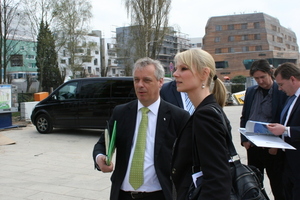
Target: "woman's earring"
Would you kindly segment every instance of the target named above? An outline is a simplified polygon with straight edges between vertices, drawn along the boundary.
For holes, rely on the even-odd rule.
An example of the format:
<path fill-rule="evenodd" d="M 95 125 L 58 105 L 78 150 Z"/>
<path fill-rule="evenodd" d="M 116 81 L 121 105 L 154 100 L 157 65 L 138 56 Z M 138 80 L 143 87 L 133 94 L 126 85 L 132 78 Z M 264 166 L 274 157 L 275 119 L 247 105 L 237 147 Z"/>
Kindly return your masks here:
<path fill-rule="evenodd" d="M 202 89 L 206 88 L 205 87 L 204 83 L 202 83 Z"/>

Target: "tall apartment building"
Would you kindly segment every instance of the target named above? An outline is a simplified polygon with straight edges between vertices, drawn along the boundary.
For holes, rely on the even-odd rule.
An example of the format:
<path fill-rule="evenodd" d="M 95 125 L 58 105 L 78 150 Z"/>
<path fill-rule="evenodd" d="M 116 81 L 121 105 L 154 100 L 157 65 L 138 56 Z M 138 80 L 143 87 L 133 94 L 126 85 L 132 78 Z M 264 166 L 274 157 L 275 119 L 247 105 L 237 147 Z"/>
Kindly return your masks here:
<path fill-rule="evenodd" d="M 190 45 L 188 35 L 177 31 L 173 27 L 169 27 L 169 31 L 165 36 L 159 52 L 157 58 L 162 64 L 165 68 L 166 76 L 171 76 L 170 64 L 173 60 L 176 53 L 189 49 Z M 132 44 L 130 46 L 130 42 L 133 38 L 131 33 L 132 29 L 129 25 L 129 27 L 122 27 L 116 28 L 116 35 L 117 43 L 116 43 L 118 62 L 118 66 L 124 69 L 126 65 L 127 66 L 133 66 L 134 60 L 133 55 L 135 55 L 135 50 Z M 150 41 L 150 49 L 152 46 L 153 41 Z"/>
<path fill-rule="evenodd" d="M 208 21 L 205 30 L 205 35 L 203 39 L 203 49 L 209 52 L 214 58 L 216 62 L 217 72 L 218 76 L 221 77 L 227 76 L 231 78 L 240 75 L 249 76 L 249 69 L 253 61 L 259 59 L 267 59 L 275 68 L 279 65 L 285 62 L 292 62 L 299 65 L 299 49 L 296 36 L 294 32 L 280 25 L 279 20 L 264 13 L 254 13 L 252 14 L 245 14 L 211 17 Z"/>
<path fill-rule="evenodd" d="M 75 59 L 75 64 L 81 67 L 85 73 L 87 77 L 101 77 L 101 31 L 93 30 L 92 32 L 77 41 L 78 44 L 76 48 Z M 66 73 L 66 77 L 80 78 L 81 77 L 80 73 L 83 71 L 76 71 L 74 75 L 69 66 L 71 61 L 70 58 L 70 53 L 67 48 L 63 47 L 58 50 L 58 60 L 59 66 L 61 71 Z"/>

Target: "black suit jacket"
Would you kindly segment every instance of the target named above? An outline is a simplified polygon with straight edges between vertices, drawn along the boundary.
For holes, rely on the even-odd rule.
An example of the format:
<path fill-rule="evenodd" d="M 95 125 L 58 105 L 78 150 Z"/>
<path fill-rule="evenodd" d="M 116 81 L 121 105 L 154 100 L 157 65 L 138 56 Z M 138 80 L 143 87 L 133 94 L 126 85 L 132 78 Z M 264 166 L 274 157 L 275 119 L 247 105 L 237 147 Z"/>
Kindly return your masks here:
<path fill-rule="evenodd" d="M 276 82 L 273 82 L 272 89 L 273 87 L 272 98 L 272 123 L 279 123 L 280 121 L 280 115 L 285 103 L 287 96 L 283 91 L 278 90 L 278 86 Z M 258 85 L 257 85 L 247 88 L 245 96 L 243 108 L 242 113 L 240 120 L 240 127 L 245 129 L 246 123 L 249 119 L 251 109 L 254 98 L 256 94 Z M 245 136 L 241 134 L 241 143 L 248 141 L 248 140 Z"/>
<path fill-rule="evenodd" d="M 172 179 L 177 192 L 177 200 L 185 200 L 189 186 L 192 183 L 193 149 L 197 147 L 198 156 L 203 174 L 203 182 L 201 192 L 201 196 L 197 199 L 218 199 L 226 200 L 230 198 L 231 182 L 231 176 L 229 164 L 229 155 L 226 142 L 226 135 L 231 128 L 228 120 L 225 114 L 223 114 L 227 123 L 228 130 L 223 124 L 222 119 L 217 112 L 213 110 L 212 105 L 221 109 L 212 95 L 207 96 L 197 108 L 187 123 L 186 126 L 177 139 L 174 146 L 172 162 Z M 192 133 L 194 133 L 195 138 L 192 138 Z"/>
<path fill-rule="evenodd" d="M 170 103 L 184 109 L 184 108 L 180 92 L 177 91 L 176 82 L 174 81 L 170 81 L 172 82 L 164 83 L 162 87 L 160 93 L 161 98 Z"/>
<path fill-rule="evenodd" d="M 154 164 L 157 176 L 161 185 L 164 194 L 166 199 L 172 199 L 172 186 L 170 178 L 171 160 L 173 144 L 180 130 L 182 129 L 189 117 L 189 113 L 161 99 L 158 114 L 155 140 L 154 155 Z M 116 162 L 114 171 L 111 177 L 112 185 L 110 199 L 117 200 L 119 195 L 120 188 L 126 174 L 128 164 L 131 150 L 136 123 L 137 111 L 137 100 L 125 104 L 121 105 L 115 107 L 113 114 L 109 122 L 110 131 L 111 129 L 112 131 L 113 123 L 116 119 L 117 123 L 116 132 Z M 104 137 L 101 137 L 94 147 L 93 155 L 94 161 L 98 154 L 106 154 Z"/>
<path fill-rule="evenodd" d="M 299 96 L 291 112 L 288 120 L 286 126 L 290 127 L 290 131 L 291 137 L 285 137 L 285 141 L 295 147 L 298 150 L 289 150 L 287 149 L 285 150 L 286 154 L 286 160 L 287 160 L 286 164 L 288 164 L 291 170 L 293 175 L 297 176 L 297 180 L 298 179 L 300 178 L 300 171 L 299 173 L 300 167 L 300 118 L 300 98 Z"/>

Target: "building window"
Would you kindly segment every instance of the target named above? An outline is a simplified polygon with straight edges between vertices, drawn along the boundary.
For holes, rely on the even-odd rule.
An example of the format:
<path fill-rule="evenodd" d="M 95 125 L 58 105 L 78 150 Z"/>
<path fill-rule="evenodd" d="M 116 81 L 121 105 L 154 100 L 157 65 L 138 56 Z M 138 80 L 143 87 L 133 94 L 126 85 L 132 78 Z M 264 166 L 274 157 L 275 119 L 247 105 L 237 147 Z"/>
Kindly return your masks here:
<path fill-rule="evenodd" d="M 25 50 L 25 47 L 24 46 L 20 46 L 20 50 Z"/>
<path fill-rule="evenodd" d="M 112 69 L 112 74 L 116 74 L 116 69 Z"/>
<path fill-rule="evenodd" d="M 235 52 L 234 49 L 235 48 L 229 47 L 228 49 L 228 53 L 234 53 Z"/>
<path fill-rule="evenodd" d="M 228 41 L 232 42 L 232 40 L 233 42 L 235 37 L 234 36 L 229 36 L 228 39 Z"/>
<path fill-rule="evenodd" d="M 11 65 L 12 67 L 23 66 L 23 56 L 21 55 L 11 55 L 10 59 Z"/>
<path fill-rule="evenodd" d="M 32 50 L 35 51 L 36 51 L 36 47 L 32 47 Z"/>
<path fill-rule="evenodd" d="M 76 48 L 75 53 L 84 53 L 84 50 L 82 49 L 77 49 Z"/>
<path fill-rule="evenodd" d="M 254 22 L 254 28 L 256 29 L 260 28 L 260 23 L 258 22 Z"/>
<path fill-rule="evenodd" d="M 262 50 L 262 46 L 260 44 L 259 46 L 255 46 L 255 50 L 257 51 L 261 51 Z"/>
<path fill-rule="evenodd" d="M 234 26 L 235 25 L 232 24 L 228 25 L 228 30 L 234 30 Z"/>
<path fill-rule="evenodd" d="M 96 72 L 100 72 L 100 70 L 97 66 L 96 71 Z"/>
<path fill-rule="evenodd" d="M 215 26 L 216 30 L 217 31 L 222 31 L 222 26 L 221 25 L 217 25 Z"/>
<path fill-rule="evenodd" d="M 91 67 L 88 67 L 88 73 L 92 74 L 91 73 Z"/>
<path fill-rule="evenodd" d="M 96 50 L 95 53 L 97 56 L 99 53 L 99 51 Z"/>
<path fill-rule="evenodd" d="M 228 68 L 228 61 L 221 61 L 219 62 L 215 62 L 216 68 Z"/>
<path fill-rule="evenodd" d="M 242 51 L 245 52 L 249 51 L 249 47 L 248 46 L 244 46 L 243 48 L 242 46 Z"/>
<path fill-rule="evenodd" d="M 254 34 L 254 39 L 256 40 L 260 40 L 261 39 L 260 34 Z"/>
<path fill-rule="evenodd" d="M 248 40 L 248 35 L 242 35 L 242 40 Z"/>
<path fill-rule="evenodd" d="M 87 55 L 91 56 L 89 55 L 91 55 L 91 50 L 89 49 L 87 49 Z"/>
<path fill-rule="evenodd" d="M 65 58 L 66 54 L 66 50 L 63 50 L 63 55 Z"/>
<path fill-rule="evenodd" d="M 98 65 L 98 59 L 94 59 L 94 65 Z"/>
<path fill-rule="evenodd" d="M 215 37 L 215 41 L 214 39 L 215 42 L 220 42 L 220 37 Z"/>
<path fill-rule="evenodd" d="M 62 59 L 61 60 L 61 64 L 65 64 L 66 62 L 66 60 Z"/>
<path fill-rule="evenodd" d="M 273 31 L 277 31 L 277 27 L 275 25 L 271 25 L 271 27 Z"/>
<path fill-rule="evenodd" d="M 221 53 L 222 53 L 221 50 L 221 48 L 216 48 L 215 51 L 216 54 Z"/>
<path fill-rule="evenodd" d="M 82 62 L 91 62 L 92 60 L 91 56 L 86 56 L 82 57 Z"/>
<path fill-rule="evenodd" d="M 288 44 L 286 44 L 287 49 L 290 49 L 290 45 Z"/>
<path fill-rule="evenodd" d="M 281 51 L 281 48 L 276 46 L 274 46 L 274 50 Z"/>
<path fill-rule="evenodd" d="M 241 29 L 247 29 L 247 23 L 243 23 L 242 25 L 241 23 Z"/>
<path fill-rule="evenodd" d="M 277 42 L 282 43 L 283 43 L 283 38 L 279 37 L 277 37 Z"/>
<path fill-rule="evenodd" d="M 26 59 L 35 59 L 35 56 L 33 55 L 26 55 Z"/>

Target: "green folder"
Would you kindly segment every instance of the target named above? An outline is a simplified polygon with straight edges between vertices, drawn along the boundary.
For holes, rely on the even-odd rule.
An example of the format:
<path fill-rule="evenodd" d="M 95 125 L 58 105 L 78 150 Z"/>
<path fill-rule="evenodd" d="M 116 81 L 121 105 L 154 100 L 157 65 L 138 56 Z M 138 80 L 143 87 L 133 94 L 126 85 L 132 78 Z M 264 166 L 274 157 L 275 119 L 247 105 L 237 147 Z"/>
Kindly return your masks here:
<path fill-rule="evenodd" d="M 116 133 L 116 125 L 117 121 L 114 121 L 114 124 L 111 136 L 111 138 L 109 138 L 109 134 L 107 134 L 108 136 L 107 141 L 109 141 L 109 145 L 107 153 L 106 164 L 109 166 L 111 163 L 112 158 L 115 151 L 115 147 Z"/>

